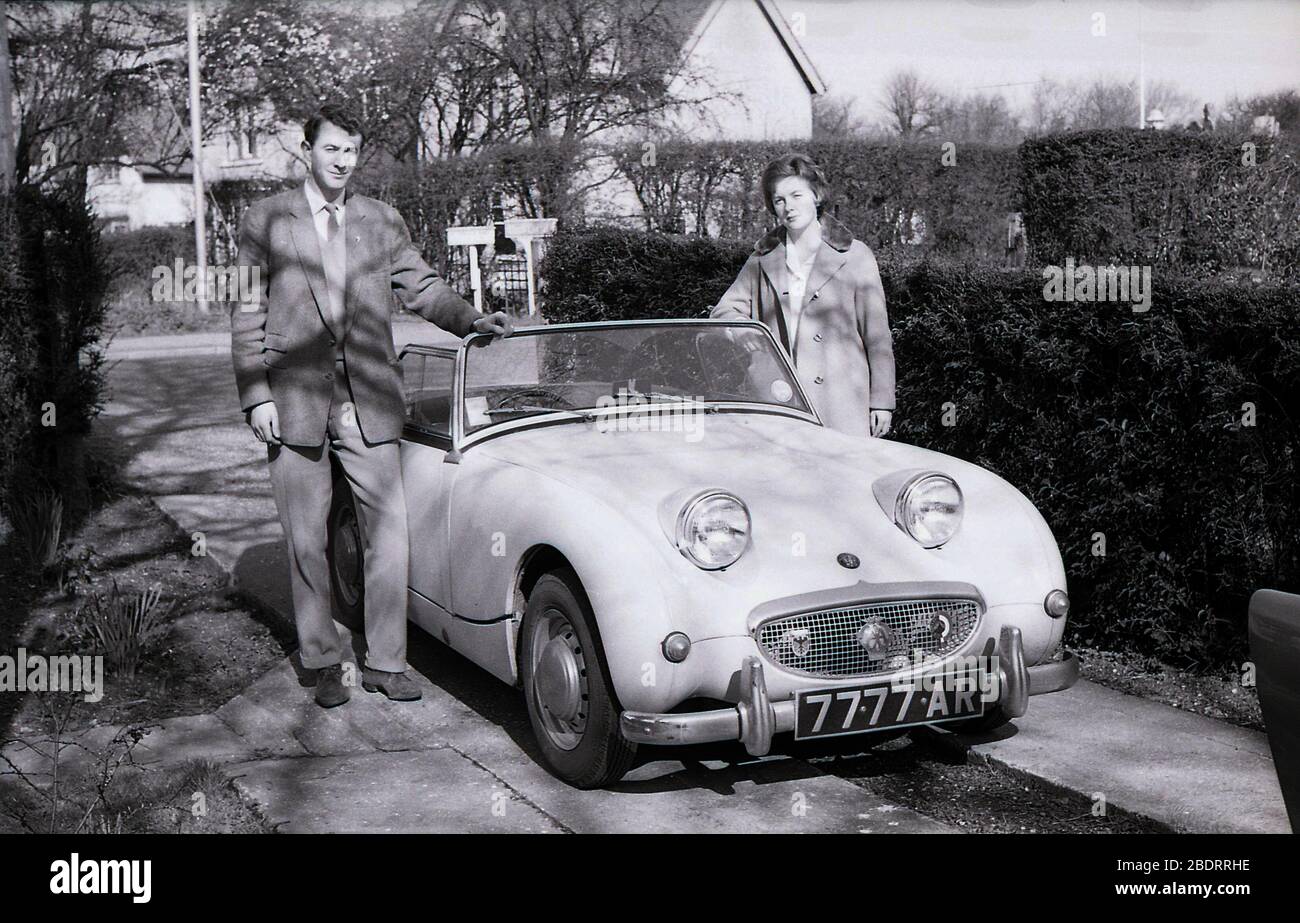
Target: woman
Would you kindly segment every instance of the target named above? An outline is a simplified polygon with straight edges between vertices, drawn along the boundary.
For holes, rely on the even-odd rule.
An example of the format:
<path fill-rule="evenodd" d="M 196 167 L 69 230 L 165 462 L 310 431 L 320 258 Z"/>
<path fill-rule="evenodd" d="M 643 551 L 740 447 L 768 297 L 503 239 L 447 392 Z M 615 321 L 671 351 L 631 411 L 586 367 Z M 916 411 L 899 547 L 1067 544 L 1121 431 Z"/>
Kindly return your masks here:
<path fill-rule="evenodd" d="M 877 266 L 871 250 L 833 217 L 824 214 L 828 185 L 819 167 L 805 155 L 791 154 L 772 161 L 763 171 L 762 186 L 765 202 L 779 225 L 758 241 L 740 274 L 712 311 L 713 318 L 754 318 L 769 325 L 793 359 L 802 382 L 823 422 L 829 427 L 857 435 L 884 436 L 890 429 L 895 402 L 895 369 L 884 295 Z"/>

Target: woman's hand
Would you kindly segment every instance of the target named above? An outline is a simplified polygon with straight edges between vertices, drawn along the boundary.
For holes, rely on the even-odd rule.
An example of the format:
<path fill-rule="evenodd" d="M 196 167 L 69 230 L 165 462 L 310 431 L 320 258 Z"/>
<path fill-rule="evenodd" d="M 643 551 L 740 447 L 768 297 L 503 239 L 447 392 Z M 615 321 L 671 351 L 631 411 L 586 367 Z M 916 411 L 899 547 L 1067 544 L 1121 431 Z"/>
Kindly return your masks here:
<path fill-rule="evenodd" d="M 890 430 L 892 419 L 892 411 L 884 410 L 870 410 L 870 433 L 872 437 L 884 437 Z"/>

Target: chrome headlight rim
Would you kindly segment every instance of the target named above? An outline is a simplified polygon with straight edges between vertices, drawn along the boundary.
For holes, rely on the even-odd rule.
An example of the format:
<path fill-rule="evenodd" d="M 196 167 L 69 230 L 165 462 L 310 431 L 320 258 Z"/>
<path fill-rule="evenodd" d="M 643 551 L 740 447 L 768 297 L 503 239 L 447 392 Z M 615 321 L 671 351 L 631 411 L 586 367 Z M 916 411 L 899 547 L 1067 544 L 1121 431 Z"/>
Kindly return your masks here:
<path fill-rule="evenodd" d="M 941 547 L 951 541 L 959 531 L 964 514 L 964 495 L 957 481 L 951 476 L 937 470 L 927 470 L 915 474 L 904 482 L 898 492 L 894 510 L 894 523 L 911 538 L 923 547 L 929 550 Z M 955 490 L 957 497 L 957 524 L 948 536 L 937 542 L 928 542 L 917 536 L 908 525 L 907 510 L 913 496 L 923 483 L 930 480 L 939 480 L 947 482 Z"/>
<path fill-rule="evenodd" d="M 676 519 L 675 532 L 675 544 L 680 553 L 701 570 L 718 571 L 734 565 L 752 545 L 752 517 L 746 503 L 733 492 L 718 488 L 710 488 L 691 495 L 684 503 Z M 733 501 L 739 506 L 745 517 L 745 540 L 743 545 L 729 561 L 722 563 L 700 560 L 691 550 L 687 537 L 687 526 L 691 519 L 704 503 L 717 499 L 723 499 Z"/>

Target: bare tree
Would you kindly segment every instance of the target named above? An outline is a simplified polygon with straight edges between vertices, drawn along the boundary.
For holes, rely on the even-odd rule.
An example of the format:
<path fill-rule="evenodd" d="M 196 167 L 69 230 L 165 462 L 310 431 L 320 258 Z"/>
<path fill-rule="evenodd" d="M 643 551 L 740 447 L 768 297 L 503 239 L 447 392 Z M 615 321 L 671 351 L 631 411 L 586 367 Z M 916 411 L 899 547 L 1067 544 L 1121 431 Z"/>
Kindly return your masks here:
<path fill-rule="evenodd" d="M 1024 133 L 1018 118 L 1012 111 L 1005 97 L 1000 94 L 973 93 L 964 97 L 953 99 L 945 108 L 943 127 L 944 137 L 957 141 L 969 141 L 996 144 L 1014 144 L 1023 139 Z"/>
<path fill-rule="evenodd" d="M 887 81 L 884 93 L 884 106 L 891 119 L 891 128 L 904 138 L 920 135 L 938 127 L 942 122 L 945 112 L 946 100 L 939 90 L 910 69 L 894 73 Z"/>
<path fill-rule="evenodd" d="M 1123 83 L 1100 77 L 1083 86 L 1078 97 L 1078 106 L 1073 127 L 1098 129 L 1103 128 L 1136 127 L 1138 111 L 1136 86 L 1134 82 Z"/>
<path fill-rule="evenodd" d="M 1031 134 L 1046 134 L 1068 130 L 1137 127 L 1140 113 L 1139 91 L 1136 81 L 1100 76 L 1088 82 L 1066 82 L 1044 77 L 1035 85 L 1025 113 L 1026 130 Z M 1166 124 L 1179 124 L 1192 110 L 1192 99 L 1176 85 L 1165 81 L 1152 81 L 1147 87 L 1147 113 L 1159 109 L 1166 119 Z"/>
<path fill-rule="evenodd" d="M 465 15 L 479 26 L 478 34 L 488 36 L 473 42 L 477 52 L 501 63 L 506 77 L 496 101 L 495 122 L 508 128 L 514 139 L 581 141 L 609 129 L 654 125 L 662 118 L 688 106 L 702 105 L 702 98 L 686 91 L 705 86 L 704 76 L 685 71 L 684 37 L 674 29 L 666 0 L 472 0 Z"/>
<path fill-rule="evenodd" d="M 871 133 L 868 124 L 856 111 L 855 100 L 851 97 L 828 94 L 814 96 L 812 103 L 812 135 L 813 139 L 832 138 L 861 137 Z"/>
<path fill-rule="evenodd" d="M 1075 88 L 1069 84 L 1050 78 L 1042 78 L 1034 85 L 1026 114 L 1026 129 L 1031 134 L 1048 134 L 1066 131 L 1074 125 L 1077 106 Z"/>
<path fill-rule="evenodd" d="M 73 178 L 83 180 L 85 168 L 115 161 L 124 152 L 161 169 L 176 168 L 189 153 L 176 133 L 164 130 L 139 133 L 140 123 L 129 116 L 158 102 L 158 89 L 152 74 L 184 47 L 184 8 L 128 2 L 104 2 L 79 4 L 31 3 L 8 5 L 11 47 L 19 123 L 15 160 L 17 181 L 36 183 Z"/>

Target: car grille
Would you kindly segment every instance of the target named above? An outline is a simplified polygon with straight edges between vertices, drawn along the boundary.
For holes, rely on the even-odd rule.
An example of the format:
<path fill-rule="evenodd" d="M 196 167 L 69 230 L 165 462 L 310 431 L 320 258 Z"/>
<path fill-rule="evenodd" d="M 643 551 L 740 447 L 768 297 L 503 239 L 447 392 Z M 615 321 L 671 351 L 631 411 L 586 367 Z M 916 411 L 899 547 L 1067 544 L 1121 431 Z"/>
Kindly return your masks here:
<path fill-rule="evenodd" d="M 978 602 L 967 599 L 893 601 L 824 610 L 775 618 L 758 625 L 755 635 L 765 656 L 785 668 L 819 676 L 836 677 L 862 676 L 892 672 L 910 665 L 917 651 L 928 657 L 943 656 L 959 648 L 972 634 L 981 615 Z M 872 630 L 881 642 L 874 658 L 858 641 L 858 633 L 869 621 L 885 627 Z"/>

